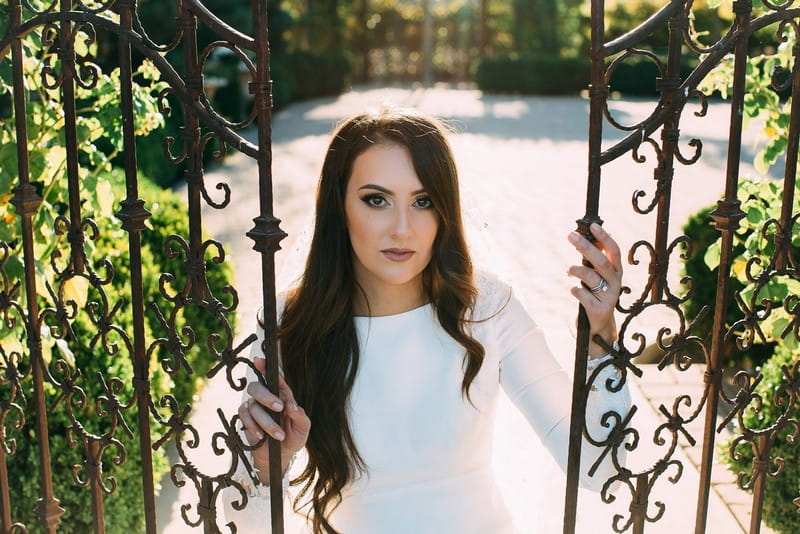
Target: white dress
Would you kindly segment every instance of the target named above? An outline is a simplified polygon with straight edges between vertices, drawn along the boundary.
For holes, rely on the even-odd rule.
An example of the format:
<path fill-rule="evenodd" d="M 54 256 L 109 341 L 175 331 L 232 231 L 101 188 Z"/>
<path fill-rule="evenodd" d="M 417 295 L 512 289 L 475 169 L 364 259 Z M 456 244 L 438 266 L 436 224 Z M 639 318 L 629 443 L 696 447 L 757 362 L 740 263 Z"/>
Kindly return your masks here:
<path fill-rule="evenodd" d="M 484 346 L 486 354 L 480 370 L 469 391 L 472 404 L 461 394 L 464 349 L 440 327 L 431 304 L 392 316 L 355 318 L 360 350 L 359 372 L 350 399 L 349 419 L 358 449 L 369 471 L 345 488 L 341 504 L 333 512 L 329 521 L 341 534 L 514 534 L 514 526 L 495 483 L 491 465 L 494 417 L 501 387 L 523 414 L 561 466 L 566 471 L 571 399 L 571 382 L 548 348 L 543 335 L 506 284 L 483 274 L 477 280 L 479 292 L 471 334 Z M 222 497 L 227 521 L 235 521 L 239 532 L 263 532 L 269 516 L 268 488 L 259 485 L 242 469 L 234 476 L 251 494 L 245 511 L 234 511 L 228 501 L 239 497 L 230 491 Z M 605 391 L 605 377 L 599 377 L 587 400 L 587 423 L 593 438 L 608 435 L 598 420 L 610 409 L 624 415 L 631 401 L 626 386 L 618 394 Z M 592 478 L 586 473 L 601 452 L 583 440 L 581 486 L 597 489 L 616 471 L 607 459 Z M 607 366 L 608 377 L 614 376 L 613 366 Z"/>

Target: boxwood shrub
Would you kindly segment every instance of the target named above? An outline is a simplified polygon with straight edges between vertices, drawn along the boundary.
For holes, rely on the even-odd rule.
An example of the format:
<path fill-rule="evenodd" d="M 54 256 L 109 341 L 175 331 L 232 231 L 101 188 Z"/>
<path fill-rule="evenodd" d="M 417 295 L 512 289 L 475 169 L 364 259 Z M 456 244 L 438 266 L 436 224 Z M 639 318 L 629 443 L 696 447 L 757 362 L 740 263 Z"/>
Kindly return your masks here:
<path fill-rule="evenodd" d="M 800 496 L 800 441 L 790 443 L 786 438 L 793 430 L 791 426 L 782 432 L 771 448 L 771 458 L 781 458 L 784 462 L 783 472 L 776 477 L 767 477 L 763 506 L 763 521 L 776 532 L 787 534 L 800 532 L 800 513 L 793 501 Z M 744 409 L 743 421 L 749 429 L 764 429 L 772 425 L 786 409 L 788 398 L 785 394 L 781 396 L 784 406 L 775 406 L 774 397 L 780 384 L 788 381 L 781 370 L 784 365 L 791 371 L 800 356 L 800 352 L 791 350 L 785 345 L 778 345 L 774 354 L 760 370 L 764 378 L 754 391 L 762 397 L 764 403 L 759 411 L 752 410 L 748 407 Z M 720 444 L 720 458 L 734 474 L 745 473 L 748 478 L 752 475 L 752 463 L 754 455 L 749 442 L 742 442 L 736 447 L 737 458 L 732 458 L 730 454 L 731 440 Z M 800 408 L 796 397 L 794 408 L 788 415 L 800 422 Z M 776 466 L 768 463 L 768 469 L 774 470 Z"/>
<path fill-rule="evenodd" d="M 693 292 L 683 305 L 683 310 L 688 321 L 694 320 L 704 306 L 708 307 L 708 314 L 695 326 L 694 334 L 706 340 L 706 347 L 710 350 L 719 267 L 711 268 L 706 264 L 705 257 L 706 252 L 720 235 L 710 214 L 717 207 L 713 205 L 701 209 L 690 217 L 682 228 L 683 233 L 689 238 L 691 250 L 683 264 L 683 275 L 690 276 L 693 281 Z M 753 344 L 747 351 L 740 351 L 736 345 L 735 340 L 732 338 L 725 343 L 723 357 L 728 367 L 751 368 L 761 365 L 769 359 L 775 348 L 775 342 Z M 726 325 L 730 325 L 741 318 L 742 314 L 734 300 L 730 299 L 726 317 Z M 735 277 L 730 278 L 730 295 L 741 291 L 745 286 Z M 733 258 L 743 257 L 745 250 L 744 244 L 734 241 Z"/>
<path fill-rule="evenodd" d="M 586 58 L 564 58 L 542 55 L 525 55 L 512 53 L 485 57 L 477 65 L 475 77 L 479 89 L 486 92 L 532 94 L 567 94 L 576 93 L 588 86 L 589 81 L 590 63 Z"/>
<path fill-rule="evenodd" d="M 164 315 L 169 315 L 171 305 L 159 294 L 158 281 L 162 271 L 175 274 L 174 289 L 182 288 L 185 278 L 181 258 L 168 259 L 163 246 L 165 237 L 170 234 L 189 236 L 186 204 L 173 193 L 143 183 L 140 192 L 153 216 L 149 220 L 150 229 L 142 232 L 142 262 L 145 302 L 158 301 Z M 110 355 L 97 344 L 92 347 L 91 340 L 97 330 L 82 310 L 72 324 L 73 335 L 67 341 L 74 363 L 73 372 L 78 368 L 82 376 L 79 382 L 88 399 L 83 410 L 74 405 L 81 423 L 91 432 L 100 434 L 108 430 L 108 419 L 99 417 L 95 401 L 104 394 L 98 372 L 107 379 L 118 377 L 126 388 L 120 396 L 124 403 L 131 399 L 133 373 L 129 353 L 120 341 L 118 354 Z M 46 391 L 49 406 L 48 421 L 54 493 L 65 510 L 58 528 L 62 532 L 87 532 L 92 530 L 91 494 L 88 488 L 77 487 L 72 476 L 72 466 L 84 464 L 84 446 L 70 447 L 66 435 L 71 424 L 63 401 L 56 403 L 59 392 L 48 384 Z M 125 421 L 134 434 L 130 438 L 120 426 L 114 436 L 125 444 L 126 458 L 122 465 L 112 464 L 117 452 L 112 446 L 103 457 L 104 475 L 116 478 L 117 490 L 103 499 L 106 533 L 143 532 L 144 524 L 138 425 L 134 408 L 125 413 Z M 31 532 L 42 532 L 34 513 L 40 490 L 38 444 L 34 428 L 35 416 L 32 379 L 24 380 L 26 424 L 22 430 L 9 432 L 17 445 L 16 453 L 7 457 L 13 521 L 25 524 Z M 163 370 L 159 361 L 166 354 L 155 354 L 150 364 L 152 397 L 156 403 L 163 394 L 172 393 L 181 405 L 191 402 L 205 373 L 210 367 L 213 358 L 206 347 L 205 339 L 211 332 L 222 332 L 220 325 L 204 310 L 191 306 L 178 316 L 179 329 L 186 324 L 190 324 L 197 337 L 196 345 L 187 352 L 187 359 L 194 370 L 193 374 L 183 371 L 173 378 Z M 129 281 L 130 267 L 126 233 L 120 229 L 119 220 L 97 220 L 100 230 L 99 238 L 88 245 L 93 263 L 107 257 L 114 265 L 114 280 L 104 288 L 112 306 L 121 299 L 122 305 L 112 321 L 132 336 Z M 229 263 L 215 264 L 207 260 L 207 274 L 210 287 L 222 300 L 221 288 L 232 281 L 232 270 Z M 166 335 L 154 312 L 147 306 L 145 316 L 145 333 L 148 346 L 154 338 Z M 165 449 L 153 452 L 155 481 L 159 481 L 169 467 Z M 64 379 L 51 362 L 50 369 L 57 381 Z M 98 294 L 90 288 L 87 300 L 97 300 Z M 121 194 L 120 173 L 116 172 L 117 192 Z M 154 425 L 152 435 L 157 436 L 164 430 Z M 53 348 L 54 359 L 65 354 Z M 232 313 L 228 318 L 234 327 L 235 318 Z"/>

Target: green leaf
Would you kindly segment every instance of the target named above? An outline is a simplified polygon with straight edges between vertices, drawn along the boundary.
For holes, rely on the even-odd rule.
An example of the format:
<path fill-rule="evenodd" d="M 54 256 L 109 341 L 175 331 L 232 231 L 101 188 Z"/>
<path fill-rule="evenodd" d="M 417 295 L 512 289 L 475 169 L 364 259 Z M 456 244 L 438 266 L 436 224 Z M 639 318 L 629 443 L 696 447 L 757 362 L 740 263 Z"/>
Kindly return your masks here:
<path fill-rule="evenodd" d="M 711 270 L 718 268 L 719 266 L 721 250 L 721 241 L 722 240 L 718 239 L 709 246 L 704 255 L 704 261 L 708 268 Z"/>
<path fill-rule="evenodd" d="M 89 287 L 90 285 L 88 279 L 81 276 L 75 276 L 68 279 L 63 283 L 63 297 L 65 301 L 73 301 L 80 308 L 85 307 L 88 297 Z"/>
<path fill-rule="evenodd" d="M 100 209 L 100 217 L 109 218 L 113 216 L 113 208 L 115 199 L 111 185 L 107 180 L 99 180 L 96 189 L 96 194 Z"/>
<path fill-rule="evenodd" d="M 758 206 L 754 205 L 750 205 L 747 209 L 746 216 L 749 223 L 755 226 L 761 223 L 764 219 L 764 210 Z"/>

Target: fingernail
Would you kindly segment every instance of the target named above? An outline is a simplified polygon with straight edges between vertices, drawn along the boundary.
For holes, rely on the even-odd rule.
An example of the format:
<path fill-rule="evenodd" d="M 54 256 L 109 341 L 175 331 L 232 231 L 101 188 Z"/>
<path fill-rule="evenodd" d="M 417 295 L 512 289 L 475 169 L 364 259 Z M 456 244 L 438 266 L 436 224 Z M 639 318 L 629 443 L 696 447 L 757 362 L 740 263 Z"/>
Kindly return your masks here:
<path fill-rule="evenodd" d="M 275 410 L 279 411 L 283 409 L 283 403 L 279 401 L 276 401 L 271 404 L 271 407 Z"/>
<path fill-rule="evenodd" d="M 278 430 L 274 435 L 277 440 L 283 440 L 285 437 L 285 435 L 283 431 Z"/>
<path fill-rule="evenodd" d="M 258 431 L 256 431 L 257 440 L 262 440 L 264 436 L 262 432 Z"/>
<path fill-rule="evenodd" d="M 291 405 L 291 409 L 294 411 L 298 411 L 299 409 L 299 407 L 297 403 L 296 402 L 292 402 Z"/>
<path fill-rule="evenodd" d="M 568 239 L 570 243 L 576 243 L 578 239 L 578 234 L 575 232 L 570 232 L 572 233 L 568 234 Z"/>

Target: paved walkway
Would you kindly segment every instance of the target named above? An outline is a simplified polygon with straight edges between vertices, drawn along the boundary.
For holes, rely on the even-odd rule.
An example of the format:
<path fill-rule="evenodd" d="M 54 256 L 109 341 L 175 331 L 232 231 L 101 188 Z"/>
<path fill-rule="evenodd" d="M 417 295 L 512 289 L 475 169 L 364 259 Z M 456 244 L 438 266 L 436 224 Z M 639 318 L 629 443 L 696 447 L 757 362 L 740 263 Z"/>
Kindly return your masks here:
<path fill-rule="evenodd" d="M 574 321 L 577 305 L 567 290 L 573 283 L 564 272 L 578 258 L 565 238 L 583 212 L 587 155 L 588 101 L 577 97 L 515 97 L 484 95 L 474 90 L 403 88 L 361 88 L 338 97 L 296 104 L 275 114 L 273 128 L 275 211 L 289 235 L 277 257 L 279 285 L 285 285 L 298 273 L 311 221 L 316 180 L 333 123 L 345 116 L 383 102 L 412 106 L 447 119 L 456 128 L 451 139 L 461 175 L 465 207 L 478 262 L 510 279 L 523 303 L 547 332 L 551 347 L 567 369 L 574 350 Z M 509 504 L 523 532 L 560 532 L 564 477 L 516 411 L 506 402 L 500 410 L 495 465 Z M 205 209 L 205 228 L 228 246 L 236 273 L 242 330 L 249 330 L 260 299 L 260 264 L 246 233 L 258 211 L 256 173 L 252 161 L 238 153 L 206 177 L 210 191 L 218 180 L 232 185 L 232 205 L 222 212 Z M 670 234 L 675 236 L 686 217 L 720 197 L 724 175 L 728 106 L 712 103 L 707 118 L 699 119 L 686 112 L 681 127 L 686 153 L 688 140 L 696 136 L 704 141 L 704 155 L 696 165 L 676 169 Z M 654 240 L 655 217 L 638 215 L 631 208 L 631 197 L 637 189 L 645 190 L 645 202 L 652 198 L 654 154 L 645 152 L 648 162 L 640 165 L 627 156 L 605 167 L 601 197 L 602 217 L 625 251 L 638 239 Z M 653 430 L 663 421 L 657 411 L 660 404 L 671 406 L 678 391 L 695 391 L 702 382 L 702 372 L 659 372 L 648 365 L 643 378 L 633 384 L 634 402 L 640 407 L 633 424 L 642 431 L 639 449 L 628 458 L 631 468 L 646 467 L 664 455 L 652 442 Z M 680 449 L 673 457 L 682 461 L 686 471 L 675 485 L 662 478 L 654 491 L 654 499 L 665 503 L 664 518 L 646 528 L 646 533 L 692 533 L 698 480 L 697 453 Z M 749 498 L 732 485 L 732 477 L 720 468 L 712 494 L 708 532 L 729 534 L 746 531 Z M 612 516 L 617 513 L 627 517 L 628 496 L 622 490 L 614 504 L 604 505 L 596 494 L 580 493 L 579 533 L 612 532 Z M 238 405 L 238 396 L 231 396 L 224 384 L 211 382 L 196 405 L 194 423 L 201 427 L 215 429 L 214 407 Z M 179 511 L 181 500 L 167 480 L 160 504 L 162 532 L 183 533 Z M 619 121 L 634 122 L 650 113 L 652 101 L 615 101 L 608 104 Z M 651 343 L 658 328 L 677 323 L 673 312 L 655 309 L 641 319 L 639 329 Z M 626 266 L 625 280 L 636 296 L 646 279 L 648 258 L 640 256 L 641 266 Z M 198 455 L 197 461 L 212 466 L 213 456 Z M 669 275 L 676 286 L 679 270 L 675 265 Z M 654 516 L 658 510 L 652 503 L 648 512 Z M 753 146 L 746 137 L 743 147 Z M 609 132 L 609 140 L 621 137 Z M 754 171 L 745 165 L 744 175 Z"/>

